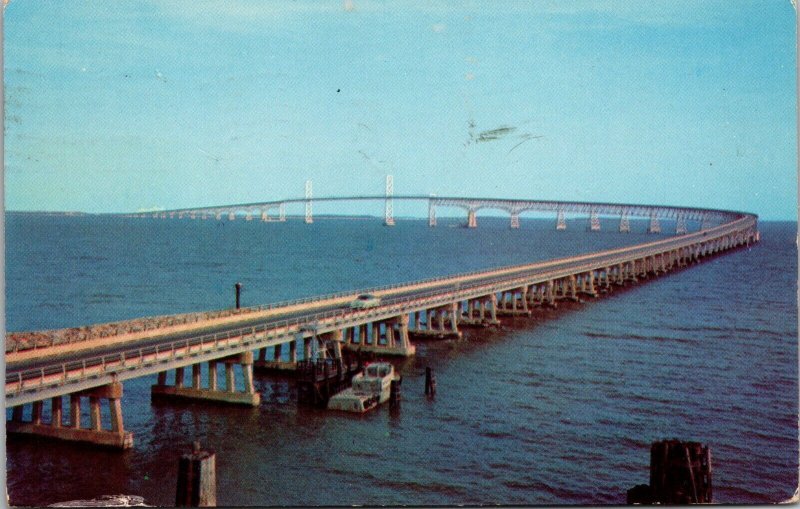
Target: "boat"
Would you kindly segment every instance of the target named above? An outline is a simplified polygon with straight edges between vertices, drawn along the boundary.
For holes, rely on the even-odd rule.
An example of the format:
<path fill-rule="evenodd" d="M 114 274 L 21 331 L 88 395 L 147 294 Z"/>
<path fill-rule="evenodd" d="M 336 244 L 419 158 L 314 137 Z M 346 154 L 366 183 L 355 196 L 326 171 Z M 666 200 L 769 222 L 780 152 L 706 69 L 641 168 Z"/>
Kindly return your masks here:
<path fill-rule="evenodd" d="M 337 410 L 358 413 L 363 413 L 389 400 L 391 392 L 391 381 L 399 381 L 400 376 L 395 373 L 394 366 L 388 362 L 376 362 L 366 365 L 362 372 L 352 377 L 352 386 L 336 394 L 329 399 L 327 408 L 331 410 Z"/>

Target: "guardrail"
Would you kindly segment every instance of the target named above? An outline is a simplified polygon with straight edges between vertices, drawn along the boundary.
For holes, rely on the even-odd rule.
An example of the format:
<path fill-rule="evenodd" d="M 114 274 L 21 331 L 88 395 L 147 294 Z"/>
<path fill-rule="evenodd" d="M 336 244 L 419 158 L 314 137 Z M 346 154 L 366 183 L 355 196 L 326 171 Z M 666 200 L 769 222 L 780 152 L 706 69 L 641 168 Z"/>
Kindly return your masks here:
<path fill-rule="evenodd" d="M 731 234 L 755 228 L 756 216 L 744 216 L 729 223 L 707 230 L 624 248 L 617 248 L 579 256 L 502 268 L 491 271 L 478 271 L 445 278 L 433 278 L 434 282 L 449 279 L 446 288 L 440 288 L 411 296 L 388 297 L 377 307 L 364 310 L 338 309 L 287 319 L 267 321 L 261 324 L 233 329 L 225 332 L 200 335 L 156 345 L 127 349 L 118 353 L 91 357 L 77 361 L 57 363 L 31 370 L 9 371 L 6 376 L 6 396 L 10 397 L 45 386 L 60 385 L 118 372 L 122 368 L 130 370 L 165 357 L 176 362 L 200 352 L 213 352 L 225 348 L 220 356 L 230 355 L 245 350 L 259 348 L 263 344 L 279 339 L 292 340 L 296 334 L 310 327 L 322 332 L 327 329 L 346 327 L 434 307 L 511 289 L 527 284 L 533 284 L 628 262 L 634 260 L 692 246 L 701 242 L 712 242 Z M 493 274 L 493 277 L 461 281 L 475 274 Z M 419 284 L 389 285 L 394 288 Z"/>

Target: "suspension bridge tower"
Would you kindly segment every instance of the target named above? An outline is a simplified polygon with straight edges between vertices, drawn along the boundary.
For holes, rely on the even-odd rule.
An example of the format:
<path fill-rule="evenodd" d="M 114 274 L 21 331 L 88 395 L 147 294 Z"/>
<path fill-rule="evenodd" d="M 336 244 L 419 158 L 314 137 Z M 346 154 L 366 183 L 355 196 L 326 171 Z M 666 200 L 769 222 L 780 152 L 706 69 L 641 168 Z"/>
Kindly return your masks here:
<path fill-rule="evenodd" d="M 385 219 L 384 224 L 387 226 L 394 226 L 395 222 L 393 216 L 393 202 L 392 198 L 393 194 L 393 175 L 386 175 L 386 186 L 385 191 L 386 195 L 385 202 Z"/>
<path fill-rule="evenodd" d="M 305 207 L 305 223 L 309 224 L 313 223 L 312 204 L 312 181 L 308 179 L 305 183 L 305 200 L 306 198 Z"/>

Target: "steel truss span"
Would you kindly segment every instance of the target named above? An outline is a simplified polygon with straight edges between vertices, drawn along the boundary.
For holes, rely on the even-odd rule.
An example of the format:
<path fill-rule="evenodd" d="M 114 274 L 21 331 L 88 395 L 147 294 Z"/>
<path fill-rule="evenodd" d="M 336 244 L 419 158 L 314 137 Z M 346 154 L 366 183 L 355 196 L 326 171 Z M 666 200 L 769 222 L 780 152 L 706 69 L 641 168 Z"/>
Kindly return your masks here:
<path fill-rule="evenodd" d="M 285 221 L 286 215 L 285 208 L 289 205 L 299 204 L 305 207 L 305 219 L 307 223 L 313 222 L 311 204 L 315 202 L 383 201 L 390 211 L 392 201 L 428 203 L 430 225 L 435 226 L 435 207 L 459 208 L 467 212 L 471 224 L 476 212 L 483 209 L 503 210 L 511 216 L 512 226 L 518 225 L 519 215 L 526 212 L 546 212 L 557 213 L 561 217 L 566 214 L 619 216 L 624 222 L 631 217 L 674 219 L 684 223 L 688 220 L 702 222 L 704 227 L 721 223 L 745 213 L 702 208 L 633 204 L 507 199 L 498 198 L 440 197 L 417 195 L 391 195 L 391 180 L 387 178 L 387 195 L 361 195 L 312 198 L 310 180 L 306 185 L 306 197 L 280 200 L 190 208 L 120 214 L 128 217 L 179 218 L 199 218 L 232 219 L 242 216 L 247 219 L 260 216 L 263 221 Z"/>

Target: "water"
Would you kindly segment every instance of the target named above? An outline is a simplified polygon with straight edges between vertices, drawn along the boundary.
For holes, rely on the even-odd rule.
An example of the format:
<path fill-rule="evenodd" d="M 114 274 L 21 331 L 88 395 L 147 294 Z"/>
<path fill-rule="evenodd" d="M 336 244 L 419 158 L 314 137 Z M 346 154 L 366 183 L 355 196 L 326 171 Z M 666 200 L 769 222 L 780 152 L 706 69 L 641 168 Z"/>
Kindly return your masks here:
<path fill-rule="evenodd" d="M 154 376 L 126 382 L 123 409 L 126 427 L 134 433 L 135 449 L 123 453 L 17 436 L 7 442 L 8 488 L 13 505 L 38 505 L 117 493 L 137 494 L 153 505 L 173 505 L 178 459 L 194 439 L 217 452 L 219 505 L 486 504 L 623 504 L 627 488 L 648 481 L 650 442 L 666 438 L 701 441 L 712 447 L 715 502 L 768 503 L 789 499 L 798 483 L 798 376 L 795 223 L 760 223 L 761 244 L 581 305 L 564 305 L 530 320 L 516 319 L 500 331 L 466 331 L 464 340 L 417 343 L 417 356 L 399 366 L 404 376 L 401 412 L 393 415 L 386 406 L 363 416 L 333 414 L 295 406 L 292 382 L 276 377 L 256 377 L 263 403 L 254 409 L 188 403 L 150 404 L 149 388 Z M 638 222 L 630 235 L 615 233 L 610 219 L 600 234 L 587 234 L 585 222 L 570 224 L 567 232 L 554 232 L 552 222 L 523 221 L 521 230 L 509 230 L 506 219 L 480 218 L 477 231 L 441 225 L 431 230 L 424 221 L 400 221 L 391 229 L 374 220 L 321 220 L 314 224 L 204 221 L 7 215 L 7 325 L 10 330 L 54 328 L 140 316 L 231 307 L 234 282 L 242 281 L 244 305 L 417 279 L 573 254 L 653 239 Z M 437 398 L 430 402 L 423 394 L 425 365 L 433 368 L 438 382 Z"/>

